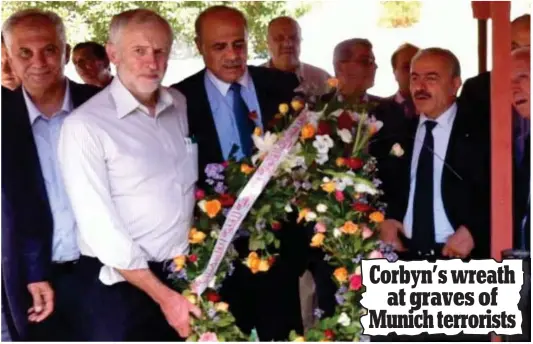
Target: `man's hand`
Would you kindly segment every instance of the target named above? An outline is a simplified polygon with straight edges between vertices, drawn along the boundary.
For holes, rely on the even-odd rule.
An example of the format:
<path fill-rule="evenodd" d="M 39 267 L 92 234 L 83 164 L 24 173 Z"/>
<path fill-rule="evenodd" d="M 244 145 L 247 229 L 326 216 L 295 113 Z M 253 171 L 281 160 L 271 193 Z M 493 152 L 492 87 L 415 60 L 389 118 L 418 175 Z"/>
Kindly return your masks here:
<path fill-rule="evenodd" d="M 33 301 L 33 305 L 29 308 L 28 313 L 28 319 L 30 322 L 34 322 L 38 323 L 44 320 L 53 312 L 54 306 L 54 292 L 49 283 L 47 282 L 36 282 L 28 284 L 27 288 L 32 297 Z"/>
<path fill-rule="evenodd" d="M 442 251 L 442 255 L 445 256 L 455 258 L 465 258 L 470 255 L 471 252 L 474 247 L 474 241 L 472 236 L 469 231 L 466 227 L 461 225 L 455 232 L 454 234 L 449 237 Z"/>
<path fill-rule="evenodd" d="M 398 236 L 398 232 L 404 233 L 403 224 L 397 220 L 391 219 L 387 219 L 380 224 L 379 229 L 380 236 L 380 240 L 387 244 L 392 245 L 397 252 L 402 252 L 406 251 L 406 250 Z"/>
<path fill-rule="evenodd" d="M 198 318 L 201 316 L 201 310 L 180 294 L 172 290 L 169 290 L 168 296 L 163 299 L 160 303 L 161 310 L 165 316 L 168 323 L 172 327 L 177 331 L 182 338 L 186 338 L 191 334 L 190 323 L 190 313 L 191 313 Z"/>

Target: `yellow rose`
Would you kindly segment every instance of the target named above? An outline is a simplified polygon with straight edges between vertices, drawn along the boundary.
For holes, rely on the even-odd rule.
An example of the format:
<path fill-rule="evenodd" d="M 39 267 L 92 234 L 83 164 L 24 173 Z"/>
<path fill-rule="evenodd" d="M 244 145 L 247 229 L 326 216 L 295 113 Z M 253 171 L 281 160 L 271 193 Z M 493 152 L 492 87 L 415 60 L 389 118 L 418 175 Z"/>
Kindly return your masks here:
<path fill-rule="evenodd" d="M 311 124 L 307 124 L 302 128 L 301 133 L 301 138 L 304 140 L 312 138 L 315 136 L 316 131 L 313 125 Z"/>
<path fill-rule="evenodd" d="M 289 106 L 285 103 L 283 103 L 279 105 L 279 112 L 283 115 L 287 114 L 289 110 Z"/>
<path fill-rule="evenodd" d="M 339 267 L 341 268 L 337 268 L 334 272 L 334 276 L 337 280 L 338 282 L 343 283 L 347 281 L 348 279 L 348 271 L 343 267 Z"/>
<path fill-rule="evenodd" d="M 335 182 L 331 181 L 326 183 L 325 183 L 321 185 L 322 188 L 325 192 L 330 193 L 334 192 L 336 190 L 336 186 Z"/>
<path fill-rule="evenodd" d="M 198 244 L 202 243 L 205 239 L 206 238 L 206 234 L 202 232 L 197 230 L 196 228 L 192 228 L 190 231 L 189 236 L 189 243 L 194 244 Z"/>
<path fill-rule="evenodd" d="M 259 266 L 261 262 L 256 252 L 250 252 L 249 256 L 247 257 L 246 262 L 247 267 L 251 270 L 253 274 L 256 274 L 259 270 Z"/>
<path fill-rule="evenodd" d="M 195 304 L 197 303 L 197 299 L 196 295 L 192 294 L 189 294 L 184 296 L 191 304 Z"/>
<path fill-rule="evenodd" d="M 351 221 L 348 221 L 340 228 L 342 233 L 349 234 L 355 234 L 358 230 L 359 228 L 357 224 L 355 224 Z"/>
<path fill-rule="evenodd" d="M 241 172 L 246 175 L 248 175 L 253 172 L 254 168 L 247 164 L 241 164 Z"/>
<path fill-rule="evenodd" d="M 310 246 L 313 247 L 321 247 L 325 238 L 325 235 L 322 233 L 316 233 L 313 237 Z"/>
<path fill-rule="evenodd" d="M 372 213 L 369 216 L 370 220 L 376 223 L 380 223 L 384 221 L 384 214 L 380 212 L 377 211 Z"/>
<path fill-rule="evenodd" d="M 292 342 L 305 342 L 305 338 L 303 336 L 299 336 L 295 338 Z"/>
<path fill-rule="evenodd" d="M 228 311 L 229 307 L 230 306 L 226 303 L 224 302 L 220 302 L 215 305 L 215 310 L 219 312 L 223 312 L 224 313 Z"/>
<path fill-rule="evenodd" d="M 267 260 L 260 260 L 259 266 L 258 267 L 259 271 L 264 272 L 268 271 L 270 267 L 270 266 Z"/>
<path fill-rule="evenodd" d="M 210 200 L 205 203 L 205 207 L 207 215 L 211 218 L 213 218 L 217 216 L 220 211 L 222 207 L 220 201 L 216 200 Z"/>
<path fill-rule="evenodd" d="M 183 255 L 182 255 L 174 258 L 173 261 L 176 267 L 175 266 L 175 271 L 178 272 L 185 266 L 186 261 L 186 257 Z"/>
<path fill-rule="evenodd" d="M 298 99 L 294 99 L 291 103 L 291 107 L 295 110 L 293 111 L 298 111 L 304 107 L 304 103 L 300 100 Z"/>
<path fill-rule="evenodd" d="M 338 88 L 339 82 L 340 81 L 336 78 L 329 78 L 327 81 L 328 86 L 331 88 Z"/>
<path fill-rule="evenodd" d="M 260 127 L 256 127 L 254 130 L 253 135 L 256 136 L 260 136 L 262 135 L 262 131 Z"/>

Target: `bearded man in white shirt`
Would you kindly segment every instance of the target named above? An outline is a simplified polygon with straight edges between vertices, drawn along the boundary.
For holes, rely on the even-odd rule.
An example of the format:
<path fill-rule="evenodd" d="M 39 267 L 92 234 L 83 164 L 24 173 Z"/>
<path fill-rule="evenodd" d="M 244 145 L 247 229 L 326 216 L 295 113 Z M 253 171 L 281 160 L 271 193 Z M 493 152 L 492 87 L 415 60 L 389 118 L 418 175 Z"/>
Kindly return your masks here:
<path fill-rule="evenodd" d="M 106 49 L 111 62 L 117 66 L 117 76 L 111 84 L 72 114 L 63 125 L 58 152 L 64 180 L 79 227 L 79 243 L 82 256 L 78 264 L 86 301 L 79 311 L 87 315 L 84 331 L 84 341 L 154 341 L 177 340 L 190 334 L 190 315 L 200 316 L 200 310 L 179 293 L 170 288 L 166 279 L 171 259 L 188 252 L 188 231 L 191 224 L 194 205 L 194 186 L 197 179 L 197 151 L 187 138 L 186 103 L 182 94 L 175 90 L 160 87 L 165 73 L 173 39 L 172 29 L 166 20 L 151 10 L 138 9 L 124 12 L 113 17 Z"/>

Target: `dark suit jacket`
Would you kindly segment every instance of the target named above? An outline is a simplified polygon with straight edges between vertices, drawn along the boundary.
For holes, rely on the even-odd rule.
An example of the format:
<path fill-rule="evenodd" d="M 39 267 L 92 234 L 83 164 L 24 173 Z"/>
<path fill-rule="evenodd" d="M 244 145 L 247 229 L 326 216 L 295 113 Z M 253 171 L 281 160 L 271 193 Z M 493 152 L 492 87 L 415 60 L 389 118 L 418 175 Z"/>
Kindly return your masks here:
<path fill-rule="evenodd" d="M 8 299 L 10 304 L 21 306 L 26 303 L 20 300 L 26 289 L 25 285 L 29 283 L 49 280 L 53 230 L 53 220 L 35 143 L 27 109 L 23 97 L 22 88 L 12 91 L 2 89 L 2 188 L 3 196 L 9 205 L 9 209 L 1 209 L 7 212 L 10 226 L 2 228 L 2 236 L 8 238 L 5 246 L 2 239 L 2 270 Z M 71 95 L 74 107 L 79 106 L 100 90 L 92 86 L 82 85 L 69 81 Z M 22 312 L 26 314 L 27 308 L 21 309 L 15 306 L 11 313 Z M 15 265 L 20 260 L 21 269 Z"/>
<path fill-rule="evenodd" d="M 459 101 L 457 114 L 452 129 L 444 164 L 441 187 L 444 206 L 448 218 L 454 230 L 462 225 L 466 226 L 474 237 L 475 247 L 471 257 L 488 258 L 490 254 L 490 189 L 489 139 L 487 128 L 480 125 L 466 108 Z M 411 163 L 413 146 L 419 119 L 406 120 L 402 129 L 398 129 L 396 134 L 387 135 L 380 143 L 381 154 L 378 159 L 379 163 L 379 177 L 383 181 L 384 201 L 388 204 L 387 217 L 402 222 L 407 210 L 410 187 Z M 384 144 L 388 152 L 396 142 L 404 149 L 404 156 L 398 157 L 385 153 Z"/>

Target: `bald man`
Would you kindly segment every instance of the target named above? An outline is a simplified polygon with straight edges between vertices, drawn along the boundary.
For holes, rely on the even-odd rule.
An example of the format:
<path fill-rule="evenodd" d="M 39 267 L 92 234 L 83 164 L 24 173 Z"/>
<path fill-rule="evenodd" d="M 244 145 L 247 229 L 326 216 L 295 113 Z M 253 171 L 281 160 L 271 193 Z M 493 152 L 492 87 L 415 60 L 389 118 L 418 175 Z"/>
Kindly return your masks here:
<path fill-rule="evenodd" d="M 295 73 L 304 88 L 309 88 L 320 93 L 325 92 L 327 80 L 330 76 L 327 72 L 317 67 L 304 63 L 300 61 L 301 43 L 302 39 L 300 26 L 296 20 L 287 16 L 282 16 L 273 19 L 268 26 L 267 44 L 270 58 L 268 62 L 261 66 L 272 68 L 288 72 Z"/>

